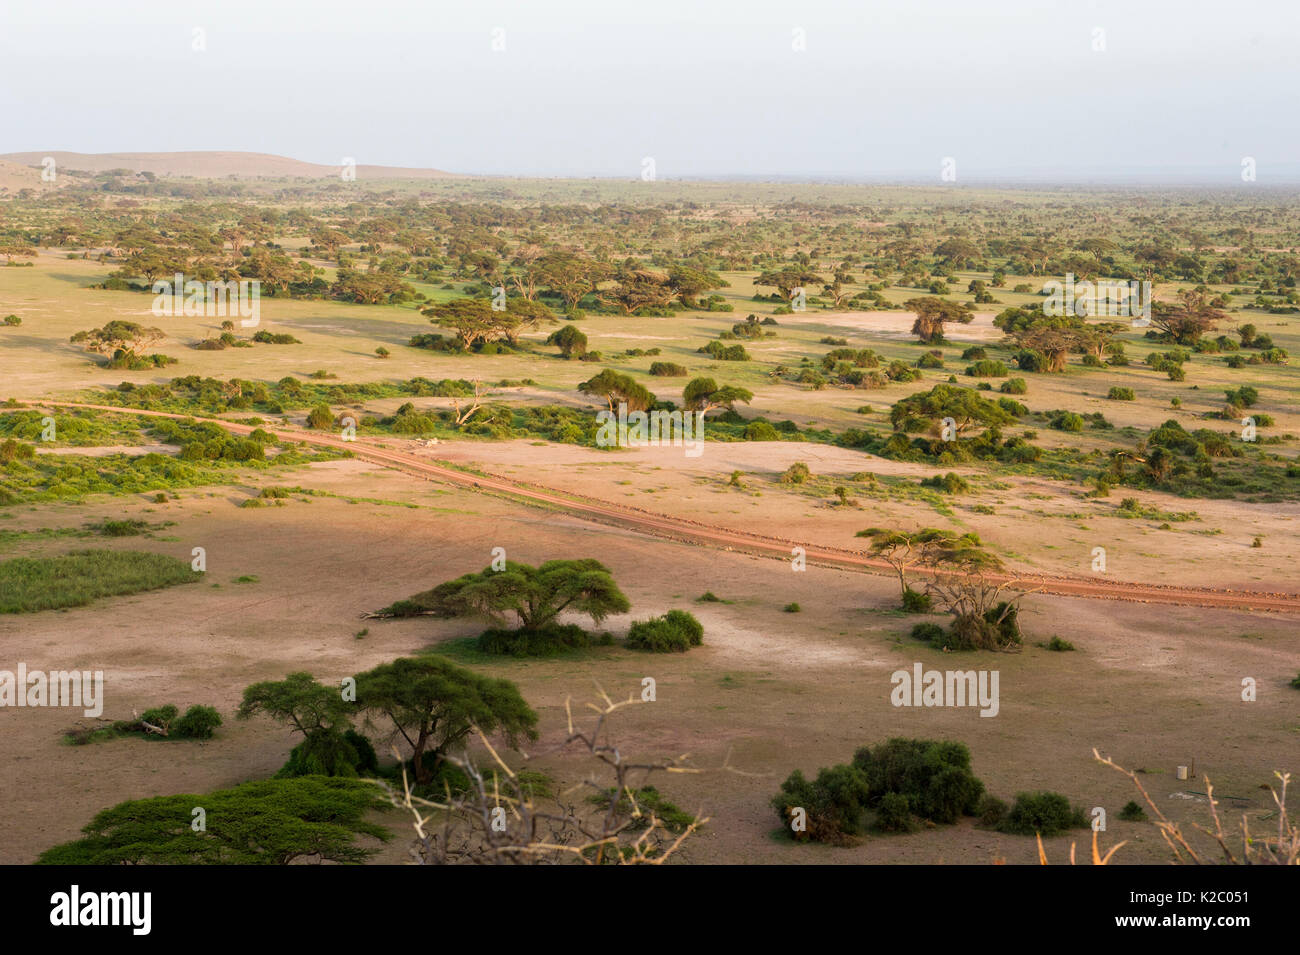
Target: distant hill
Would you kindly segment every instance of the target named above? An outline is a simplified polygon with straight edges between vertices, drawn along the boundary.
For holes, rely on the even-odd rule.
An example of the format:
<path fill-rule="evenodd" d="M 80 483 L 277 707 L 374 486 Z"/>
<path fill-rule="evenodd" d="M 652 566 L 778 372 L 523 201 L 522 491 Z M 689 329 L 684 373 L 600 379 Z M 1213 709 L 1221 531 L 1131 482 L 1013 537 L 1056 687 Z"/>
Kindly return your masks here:
<path fill-rule="evenodd" d="M 0 155 L 0 186 L 5 186 L 8 171 L 15 166 L 27 167 L 40 166 L 45 156 L 53 157 L 58 167 L 98 173 L 122 168 L 137 172 L 149 172 L 161 177 L 185 177 L 205 179 L 218 179 L 234 176 L 238 178 L 328 178 L 340 176 L 340 167 L 311 163 L 275 155 L 232 151 L 213 151 L 93 154 L 59 151 L 32 151 Z M 356 170 L 357 179 L 395 178 L 412 179 L 448 178 L 455 174 L 439 170 L 365 165 L 357 165 Z M 34 173 L 35 185 L 40 182 L 39 170 L 28 170 Z"/>
<path fill-rule="evenodd" d="M 16 193 L 25 188 L 40 189 L 49 188 L 51 184 L 43 182 L 41 178 L 41 169 L 11 161 L 0 160 L 0 193 Z M 39 157 L 35 164 L 40 165 Z"/>

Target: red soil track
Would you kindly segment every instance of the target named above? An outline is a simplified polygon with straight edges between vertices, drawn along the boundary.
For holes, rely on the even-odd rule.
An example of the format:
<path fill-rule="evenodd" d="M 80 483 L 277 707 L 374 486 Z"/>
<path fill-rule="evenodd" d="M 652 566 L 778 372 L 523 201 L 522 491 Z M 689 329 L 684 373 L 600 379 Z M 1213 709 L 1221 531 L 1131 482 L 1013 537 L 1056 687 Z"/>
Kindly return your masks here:
<path fill-rule="evenodd" d="M 350 452 L 357 458 L 427 479 L 502 494 L 516 500 L 559 509 L 573 516 L 677 541 L 790 560 L 793 547 L 803 547 L 807 562 L 851 570 L 893 575 L 893 567 L 860 551 L 761 535 L 647 511 L 497 476 L 459 470 L 360 441 L 346 441 L 313 432 L 261 426 L 278 438 Z M 1159 604 L 1300 613 L 1300 595 L 1138 583 L 1029 573 L 1010 575 L 986 575 L 995 582 L 1016 582 L 1016 588 L 1052 595 Z M 248 435 L 256 428 L 220 419 L 115 406 L 61 402 L 32 402 L 39 406 L 77 408 L 139 415 L 214 422 L 236 434 Z"/>

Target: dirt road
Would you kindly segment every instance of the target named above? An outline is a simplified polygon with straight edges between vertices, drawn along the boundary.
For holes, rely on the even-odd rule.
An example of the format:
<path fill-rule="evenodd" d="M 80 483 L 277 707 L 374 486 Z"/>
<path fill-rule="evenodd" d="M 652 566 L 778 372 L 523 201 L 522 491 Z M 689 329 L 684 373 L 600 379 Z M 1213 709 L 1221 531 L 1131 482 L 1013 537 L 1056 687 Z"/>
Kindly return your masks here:
<path fill-rule="evenodd" d="M 314 432 L 263 425 L 263 429 L 283 440 L 305 442 L 314 446 L 350 451 L 355 457 L 424 478 L 505 495 L 520 501 L 554 508 L 579 518 L 631 529 L 663 538 L 780 559 L 792 559 L 796 548 L 802 548 L 807 563 L 881 574 L 895 573 L 888 563 L 868 557 L 864 552 L 740 531 L 567 493 L 546 487 L 440 465 L 363 440 L 348 441 Z M 1158 604 L 1300 613 L 1300 595 L 1173 586 L 1027 573 L 985 576 L 989 579 L 1043 594 Z M 79 408 L 166 418 L 211 421 L 237 434 L 248 435 L 255 427 L 220 419 L 115 406 L 61 402 L 39 401 L 30 403 L 39 407 Z"/>

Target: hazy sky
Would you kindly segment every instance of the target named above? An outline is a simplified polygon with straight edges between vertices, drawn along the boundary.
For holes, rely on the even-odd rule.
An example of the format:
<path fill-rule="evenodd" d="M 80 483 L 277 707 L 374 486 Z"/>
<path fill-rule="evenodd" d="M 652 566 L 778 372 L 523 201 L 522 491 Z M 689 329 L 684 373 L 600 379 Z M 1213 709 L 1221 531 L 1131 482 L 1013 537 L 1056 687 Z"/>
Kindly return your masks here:
<path fill-rule="evenodd" d="M 723 175 L 939 179 L 942 158 L 953 157 L 959 177 L 1189 176 L 1239 183 L 1242 157 L 1256 158 L 1259 182 L 1300 179 L 1298 0 L 1076 0 L 634 0 L 121 0 L 0 0 L 0 152 L 61 149 L 88 152 L 230 149 L 275 153 L 332 165 L 349 155 L 361 163 L 431 167 L 466 173 L 638 177 L 645 157 L 654 157 L 658 178 Z"/>

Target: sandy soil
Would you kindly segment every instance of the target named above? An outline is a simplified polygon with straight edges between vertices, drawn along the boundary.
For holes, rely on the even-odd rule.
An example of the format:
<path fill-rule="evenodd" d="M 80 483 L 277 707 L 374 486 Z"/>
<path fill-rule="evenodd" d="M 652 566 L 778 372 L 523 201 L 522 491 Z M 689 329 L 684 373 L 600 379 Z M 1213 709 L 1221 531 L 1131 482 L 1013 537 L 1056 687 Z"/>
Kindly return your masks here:
<path fill-rule="evenodd" d="M 684 860 L 746 862 L 1031 862 L 1033 841 L 962 826 L 899 838 L 872 837 L 850 850 L 791 846 L 771 837 L 777 821 L 766 803 L 786 774 L 848 759 L 856 747 L 900 734 L 960 738 L 971 747 L 976 771 L 999 796 L 1039 787 L 1060 790 L 1085 807 L 1105 806 L 1111 819 L 1105 843 L 1129 838 L 1118 862 L 1161 861 L 1165 851 L 1154 829 L 1114 818 L 1133 793 L 1127 780 L 1091 761 L 1092 745 L 1129 766 L 1149 768 L 1148 787 L 1176 818 L 1205 808 L 1172 793 L 1201 787 L 1174 782 L 1172 767 L 1191 762 L 1258 816 L 1272 768 L 1283 769 L 1296 728 L 1293 692 L 1284 685 L 1296 669 L 1292 621 L 1259 614 L 1030 597 L 1026 619 L 1031 645 L 1023 653 L 953 657 L 920 648 L 902 636 L 914 620 L 893 612 L 897 585 L 888 579 L 815 567 L 799 574 L 780 562 L 658 540 L 423 481 L 354 460 L 304 467 L 291 480 L 344 497 L 300 499 L 281 507 L 251 511 L 234 506 L 256 487 L 182 491 L 180 502 L 158 506 L 136 498 L 112 500 L 121 516 L 173 521 L 168 541 L 107 542 L 188 556 L 192 545 L 208 548 L 208 576 L 202 584 L 105 601 L 62 613 L 0 618 L 3 667 L 104 669 L 110 719 L 163 702 L 214 704 L 228 719 L 217 740 L 204 744 L 123 740 L 72 749 L 58 739 L 81 715 L 53 709 L 0 709 L 1 761 L 9 779 L 40 779 L 40 785 L 12 787 L 0 810 L 0 862 L 27 862 L 48 845 L 71 838 L 95 811 L 125 799 L 161 793 L 206 791 L 274 773 L 294 742 L 290 733 L 264 720 L 235 721 L 232 714 L 244 685 L 305 668 L 326 681 L 479 629 L 471 621 L 369 621 L 369 635 L 357 640 L 360 613 L 487 563 L 492 547 L 505 546 L 511 559 L 535 562 L 556 556 L 596 556 L 609 566 L 633 603 L 633 613 L 606 622 L 619 635 L 633 619 L 688 606 L 706 625 L 705 645 L 682 657 L 647 656 L 613 646 L 579 660 L 501 661 L 482 668 L 515 681 L 541 715 L 544 737 L 533 750 L 544 769 L 572 783 L 587 765 L 555 751 L 565 699 L 590 700 L 598 685 L 616 697 L 630 694 L 647 674 L 658 681 L 658 702 L 631 708 L 614 724 L 621 744 L 651 757 L 689 753 L 705 774 L 656 780 L 671 799 L 714 820 L 687 848 Z M 1001 673 L 1001 713 L 989 720 L 968 709 L 896 709 L 889 704 L 890 673 L 918 661 L 928 668 L 991 668 Z M 16 514 L 4 527 L 76 526 L 105 512 L 103 501 Z M 1031 644 L 1055 633 L 1077 644 L 1075 654 L 1047 653 Z M 1259 681 L 1259 701 L 1241 703 L 1239 685 L 1245 675 Z M 350 502 L 360 497 L 421 505 L 417 509 Z M 1063 861 L 1070 839 L 1049 840 L 1048 853 Z M 731 603 L 693 603 L 707 589 Z M 379 858 L 400 861 L 404 847 L 394 843 Z M 793 600 L 804 608 L 797 617 L 780 610 Z M 34 543 L 25 554 L 59 546 Z"/>

